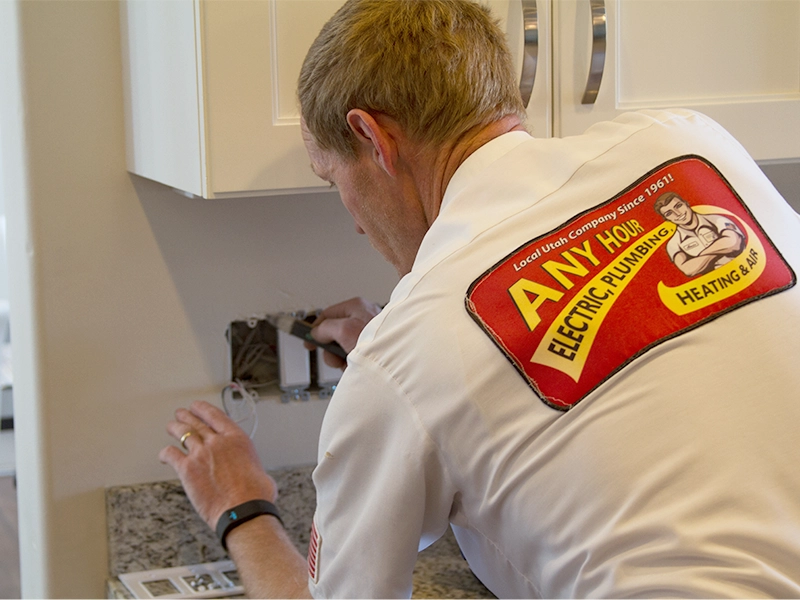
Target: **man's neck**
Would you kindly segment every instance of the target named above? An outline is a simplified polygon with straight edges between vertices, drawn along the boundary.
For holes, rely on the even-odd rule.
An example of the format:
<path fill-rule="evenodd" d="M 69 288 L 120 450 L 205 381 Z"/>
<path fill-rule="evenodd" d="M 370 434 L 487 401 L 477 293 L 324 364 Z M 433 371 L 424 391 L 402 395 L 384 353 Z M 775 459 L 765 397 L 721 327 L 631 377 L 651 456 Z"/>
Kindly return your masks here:
<path fill-rule="evenodd" d="M 420 149 L 410 162 L 415 175 L 418 196 L 421 200 L 429 228 L 438 215 L 447 186 L 458 168 L 473 153 L 488 142 L 511 131 L 525 131 L 525 127 L 516 115 L 509 115 L 497 121 L 468 131 L 457 140 L 444 146 L 432 149 Z"/>

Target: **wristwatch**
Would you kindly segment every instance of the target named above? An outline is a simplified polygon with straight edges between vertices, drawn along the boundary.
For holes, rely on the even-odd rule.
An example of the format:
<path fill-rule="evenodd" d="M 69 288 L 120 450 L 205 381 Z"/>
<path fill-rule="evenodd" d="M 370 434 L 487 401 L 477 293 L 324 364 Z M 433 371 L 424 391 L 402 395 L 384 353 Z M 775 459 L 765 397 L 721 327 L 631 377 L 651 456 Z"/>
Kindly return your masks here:
<path fill-rule="evenodd" d="M 243 503 L 225 511 L 218 520 L 216 528 L 216 532 L 224 549 L 227 551 L 226 536 L 236 527 L 256 517 L 263 515 L 271 515 L 277 518 L 283 527 L 283 522 L 276 506 L 267 500 L 259 499 Z"/>

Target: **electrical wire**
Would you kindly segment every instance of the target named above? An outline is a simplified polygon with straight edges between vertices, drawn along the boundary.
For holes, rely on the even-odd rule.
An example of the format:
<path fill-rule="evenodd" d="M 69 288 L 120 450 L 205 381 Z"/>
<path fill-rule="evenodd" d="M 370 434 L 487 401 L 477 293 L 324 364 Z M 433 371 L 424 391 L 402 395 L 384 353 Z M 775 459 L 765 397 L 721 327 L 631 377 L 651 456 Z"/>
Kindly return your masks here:
<path fill-rule="evenodd" d="M 223 388 L 221 395 L 223 407 L 227 415 L 243 429 L 252 440 L 257 429 L 258 421 L 258 417 L 256 412 L 255 403 L 259 396 L 256 390 L 247 390 L 242 382 L 238 379 L 231 382 Z M 234 392 L 238 392 L 240 398 L 234 398 Z"/>

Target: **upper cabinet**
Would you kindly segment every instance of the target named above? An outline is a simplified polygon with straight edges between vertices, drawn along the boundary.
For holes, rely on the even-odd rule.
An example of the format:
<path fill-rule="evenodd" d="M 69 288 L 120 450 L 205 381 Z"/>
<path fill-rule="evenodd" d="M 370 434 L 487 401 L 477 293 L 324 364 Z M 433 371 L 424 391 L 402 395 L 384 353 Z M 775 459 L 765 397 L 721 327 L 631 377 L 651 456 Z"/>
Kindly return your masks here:
<path fill-rule="evenodd" d="M 295 90 L 300 67 L 307 51 L 322 26 L 342 4 L 342 0 L 131 0 L 120 3 L 125 91 L 128 171 L 201 197 L 210 198 L 261 195 L 325 189 L 329 188 L 312 173 L 302 141 Z"/>
<path fill-rule="evenodd" d="M 729 130 L 756 160 L 800 158 L 800 2 L 794 0 L 600 0 L 553 0 L 554 136 L 581 134 L 593 122 L 611 119 L 622 112 L 646 108 L 686 107 L 705 113 Z"/>
<path fill-rule="evenodd" d="M 706 113 L 732 132 L 757 160 L 800 159 L 800 2 L 793 0 L 485 0 L 507 33 L 524 97 L 528 99 L 528 127 L 536 137 L 576 135 L 595 122 L 614 118 L 618 113 L 643 108 L 689 107 Z M 327 189 L 313 174 L 302 143 L 295 89 L 301 63 L 316 34 L 344 0 L 130 0 L 121 2 L 121 14 L 129 171 L 204 198 L 276 194 Z"/>
<path fill-rule="evenodd" d="M 550 0 L 479 0 L 483 5 L 488 6 L 505 32 L 512 55 L 522 97 L 527 109 L 527 128 L 535 137 L 551 137 L 553 133 L 553 83 L 551 37 L 552 5 Z"/>

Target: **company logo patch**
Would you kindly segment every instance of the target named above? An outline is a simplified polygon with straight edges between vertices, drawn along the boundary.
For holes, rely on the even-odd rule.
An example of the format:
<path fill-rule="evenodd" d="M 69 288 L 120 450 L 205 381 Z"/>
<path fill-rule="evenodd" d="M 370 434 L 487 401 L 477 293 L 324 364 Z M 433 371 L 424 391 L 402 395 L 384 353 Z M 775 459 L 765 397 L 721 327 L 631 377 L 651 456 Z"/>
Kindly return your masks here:
<path fill-rule="evenodd" d="M 322 540 L 321 536 L 318 531 L 316 524 L 316 519 L 313 519 L 308 552 L 308 570 L 310 579 L 316 584 L 319 579 L 319 559 Z"/>
<path fill-rule="evenodd" d="M 521 246 L 477 279 L 467 291 L 466 309 L 509 359 L 538 395 L 551 407 L 567 411 L 609 377 L 662 341 L 686 332 L 742 305 L 794 286 L 797 278 L 743 202 L 712 164 L 698 156 L 685 156 L 661 165 L 615 197 L 578 216 L 553 231 Z"/>

